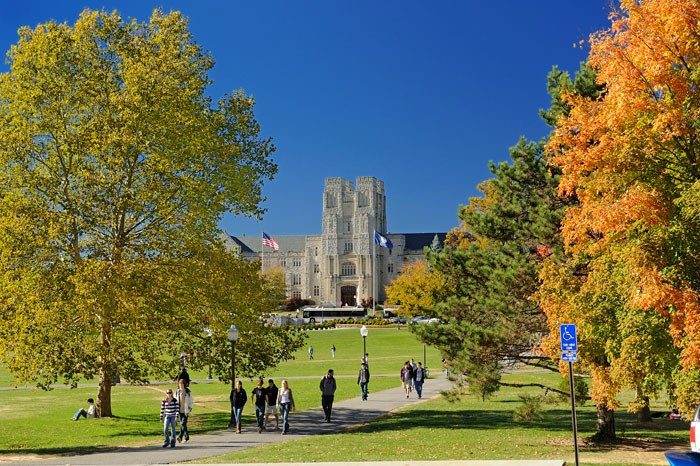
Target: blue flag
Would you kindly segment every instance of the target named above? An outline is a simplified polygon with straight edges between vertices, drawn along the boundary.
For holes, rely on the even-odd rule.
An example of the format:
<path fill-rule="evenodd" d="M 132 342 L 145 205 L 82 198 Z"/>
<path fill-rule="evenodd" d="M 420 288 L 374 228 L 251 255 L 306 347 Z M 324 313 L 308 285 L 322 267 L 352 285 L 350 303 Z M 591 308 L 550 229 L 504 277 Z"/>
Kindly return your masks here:
<path fill-rule="evenodd" d="M 392 243 L 388 238 L 383 236 L 375 230 L 374 233 L 374 242 L 381 247 L 385 247 L 391 251 L 393 247 Z"/>

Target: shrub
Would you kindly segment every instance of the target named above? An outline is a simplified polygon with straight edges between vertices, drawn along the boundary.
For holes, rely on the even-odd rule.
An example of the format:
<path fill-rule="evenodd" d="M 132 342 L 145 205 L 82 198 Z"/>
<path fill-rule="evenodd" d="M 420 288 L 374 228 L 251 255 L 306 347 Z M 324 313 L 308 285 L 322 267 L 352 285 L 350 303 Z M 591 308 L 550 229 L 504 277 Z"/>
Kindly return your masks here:
<path fill-rule="evenodd" d="M 522 404 L 515 408 L 513 415 L 513 419 L 520 422 L 525 421 L 530 421 L 540 419 L 543 417 L 542 406 L 542 397 L 540 396 L 518 395 L 522 402 Z"/>

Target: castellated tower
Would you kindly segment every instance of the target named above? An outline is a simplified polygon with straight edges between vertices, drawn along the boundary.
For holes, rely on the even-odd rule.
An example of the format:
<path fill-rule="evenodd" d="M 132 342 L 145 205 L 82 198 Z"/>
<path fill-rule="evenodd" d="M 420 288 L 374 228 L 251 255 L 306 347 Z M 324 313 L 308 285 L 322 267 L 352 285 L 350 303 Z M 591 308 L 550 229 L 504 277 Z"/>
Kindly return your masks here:
<path fill-rule="evenodd" d="M 424 247 L 444 241 L 445 233 L 388 233 L 384 182 L 371 176 L 356 177 L 355 183 L 340 177 L 325 178 L 322 202 L 322 222 L 320 235 L 285 236 L 278 232 L 268 231 L 278 242 L 280 250 L 274 251 L 262 246 L 260 237 L 222 235 L 227 246 L 248 260 L 260 260 L 263 271 L 276 267 L 283 269 L 288 297 L 308 299 L 318 304 L 341 306 L 354 306 L 371 297 L 379 303 L 384 302 L 386 286 L 399 275 L 404 265 L 416 260 L 424 260 Z M 394 245 L 391 254 L 387 248 L 374 247 L 374 230 L 390 239 Z M 376 254 L 376 265 L 372 264 L 373 253 Z"/>
<path fill-rule="evenodd" d="M 356 305 L 360 300 L 372 297 L 372 255 L 373 233 L 375 229 L 383 233 L 386 231 L 386 213 L 384 183 L 373 177 L 357 177 L 355 187 L 350 181 L 337 177 L 325 179 L 323 198 L 322 251 L 324 263 L 322 268 L 323 274 L 323 289 L 328 291 L 331 296 L 339 297 L 342 305 Z"/>

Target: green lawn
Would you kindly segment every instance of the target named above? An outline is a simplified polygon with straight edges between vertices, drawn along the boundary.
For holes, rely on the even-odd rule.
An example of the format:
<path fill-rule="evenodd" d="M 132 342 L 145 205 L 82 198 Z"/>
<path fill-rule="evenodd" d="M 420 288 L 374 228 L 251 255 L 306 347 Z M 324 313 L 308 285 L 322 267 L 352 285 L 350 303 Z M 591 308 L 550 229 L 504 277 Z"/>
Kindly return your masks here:
<path fill-rule="evenodd" d="M 504 387 L 493 399 L 484 401 L 472 395 L 465 395 L 457 402 L 452 403 L 442 399 L 416 405 L 355 429 L 348 433 L 305 439 L 286 444 L 284 448 L 272 445 L 198 461 L 217 463 L 255 462 L 264 457 L 266 462 L 302 461 L 312 458 L 317 461 L 425 460 L 564 459 L 574 465 L 570 410 L 567 401 L 548 406 L 541 420 L 515 422 L 511 411 L 519 404 L 518 390 Z M 584 438 L 593 434 L 595 427 L 595 409 L 589 405 L 578 409 L 581 465 L 586 460 L 599 465 L 667 464 L 663 459 L 663 450 L 687 448 L 688 423 L 657 418 L 652 425 L 639 425 L 632 415 L 619 411 L 616 415 L 620 444 L 606 446 L 590 446 Z M 520 373 L 504 377 L 508 381 L 526 382 L 532 381 L 556 383 L 559 378 L 556 374 L 536 373 Z M 636 462 L 635 449 L 641 449 L 649 462 Z"/>
<path fill-rule="evenodd" d="M 114 387 L 112 394 L 114 418 L 106 419 L 71 421 L 71 417 L 78 408 L 85 406 L 87 397 L 96 397 L 96 386 L 69 389 L 61 386 L 48 392 L 32 388 L 20 388 L 0 391 L 0 413 L 3 433 L 0 437 L 0 454 L 42 454 L 95 451 L 116 446 L 148 444 L 159 440 L 162 428 L 159 419 L 159 403 L 166 386 L 175 387 L 174 382 L 166 385 L 139 386 L 119 385 Z M 317 349 L 315 361 L 309 361 L 306 348 L 300 349 L 295 360 L 283 363 L 270 374 L 261 375 L 274 377 L 279 386 L 282 378 L 289 377 L 289 382 L 294 391 L 298 411 L 320 407 L 318 381 L 328 368 L 334 368 L 339 379 L 336 399 L 340 400 L 358 396 L 359 390 L 355 379 L 362 351 L 362 339 L 357 328 L 309 332 L 309 343 Z M 398 375 L 402 362 L 411 357 L 422 357 L 423 347 L 406 329 L 371 329 L 367 342 L 373 374 L 370 386 L 372 392 L 399 386 Z M 196 405 L 189 423 L 193 434 L 226 428 L 229 418 L 229 385 L 218 382 L 191 384 Z M 0 368 L 0 385 L 13 388 L 15 382 L 5 368 Z M 245 422 L 254 423 L 254 409 L 249 404 L 245 411 Z M 428 358 L 440 361 L 436 351 L 428 349 Z M 331 359 L 330 348 L 333 343 L 337 347 L 336 360 Z M 243 386 L 250 392 L 254 383 L 246 379 Z M 193 372 L 193 377 L 205 377 L 204 373 Z M 381 373 L 396 375 L 381 377 Z"/>
<path fill-rule="evenodd" d="M 564 459 L 573 465 L 573 453 L 569 408 L 566 402 L 547 406 L 541 419 L 525 422 L 513 422 L 512 411 L 520 402 L 516 388 L 504 388 L 491 399 L 485 401 L 467 394 L 454 404 L 442 399 L 416 405 L 343 434 L 318 437 L 287 443 L 284 448 L 272 445 L 212 459 L 211 462 L 265 461 L 272 462 L 305 460 L 322 461 L 344 461 L 420 459 Z M 0 390 L 0 412 L 3 434 L 0 438 L 0 462 L 3 455 L 54 454 L 97 451 L 123 445 L 152 444 L 160 440 L 162 426 L 158 419 L 159 403 L 165 386 L 134 387 L 120 384 L 113 390 L 113 408 L 116 418 L 74 422 L 69 420 L 77 408 L 84 406 L 86 397 L 95 397 L 96 387 L 83 387 L 71 390 L 63 387 L 48 392 L 24 388 Z M 308 343 L 315 347 L 315 360 L 309 361 L 306 347 L 299 350 L 295 360 L 286 362 L 269 374 L 280 384 L 282 378 L 288 378 L 294 391 L 298 410 L 319 409 L 318 379 L 332 366 L 338 377 L 338 401 L 359 395 L 355 379 L 362 351 L 362 341 L 357 328 L 309 332 Z M 649 425 L 638 425 L 633 416 L 621 410 L 616 413 L 617 429 L 621 442 L 610 446 L 593 446 L 584 442 L 595 430 L 595 411 L 590 405 L 578 409 L 582 465 L 638 465 L 665 464 L 662 452 L 672 448 L 687 449 L 688 425 L 684 422 L 658 419 Z M 397 386 L 400 366 L 407 358 L 423 359 L 423 346 L 404 328 L 370 328 L 367 345 L 373 375 L 370 386 L 373 392 Z M 196 405 L 189 424 L 193 435 L 224 428 L 229 420 L 228 385 L 218 382 L 192 384 Z M 520 372 L 505 377 L 506 381 L 559 383 L 559 375 L 540 372 Z M 427 347 L 428 367 L 439 368 L 440 354 Z M 10 387 L 15 383 L 4 368 L 0 368 L 0 383 Z M 246 423 L 254 423 L 253 407 L 248 405 L 244 413 Z M 668 408 L 661 399 L 652 409 L 663 410 Z M 337 349 L 336 358 L 331 358 L 330 348 L 334 343 Z M 254 383 L 246 379 L 244 385 L 249 392 Z M 193 373 L 194 378 L 204 378 L 204 373 Z M 624 401 L 628 401 L 632 394 L 624 394 Z"/>

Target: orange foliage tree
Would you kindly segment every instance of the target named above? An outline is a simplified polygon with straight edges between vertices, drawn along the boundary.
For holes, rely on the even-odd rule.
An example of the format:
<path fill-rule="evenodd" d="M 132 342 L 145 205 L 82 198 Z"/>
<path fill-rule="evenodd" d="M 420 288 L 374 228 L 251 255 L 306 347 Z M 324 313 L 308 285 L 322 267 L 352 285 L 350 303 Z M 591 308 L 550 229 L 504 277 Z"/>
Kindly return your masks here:
<path fill-rule="evenodd" d="M 611 28 L 592 35 L 589 62 L 605 91 L 596 100 L 570 95 L 565 99 L 571 110 L 559 118 L 548 147 L 555 153 L 553 162 L 561 168 L 560 195 L 575 196 L 579 202 L 568 210 L 562 226 L 567 256 L 543 268 L 540 299 L 551 329 L 565 321 L 580 324 L 582 362 L 594 376 L 591 394 L 599 409 L 608 412 L 617 407 L 616 396 L 623 384 L 636 388 L 643 409 L 647 396 L 665 386 L 674 390 L 673 399 L 686 417 L 700 400 L 696 387 L 700 380 L 700 169 L 700 93 L 700 5 L 694 0 L 622 0 L 619 9 L 611 14 Z M 555 354 L 554 336 L 544 346 Z"/>

